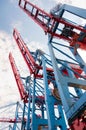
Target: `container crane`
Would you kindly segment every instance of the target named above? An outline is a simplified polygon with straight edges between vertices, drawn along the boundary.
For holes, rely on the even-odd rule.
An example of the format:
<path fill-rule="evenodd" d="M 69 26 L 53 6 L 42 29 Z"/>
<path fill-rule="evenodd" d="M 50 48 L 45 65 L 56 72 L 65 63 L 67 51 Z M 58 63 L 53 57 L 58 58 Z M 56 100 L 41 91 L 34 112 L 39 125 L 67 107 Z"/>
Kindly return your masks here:
<path fill-rule="evenodd" d="M 80 74 L 80 78 L 77 79 L 75 76 L 75 72 L 73 71 L 69 65 L 69 61 L 61 60 L 61 59 L 59 60 L 56 56 L 56 51 L 59 52 L 72 60 L 71 64 L 73 64 L 78 65 L 83 72 L 86 73 L 86 66 L 84 62 L 80 56 L 78 52 L 76 54 L 77 49 L 76 47 L 76 43 L 78 44 L 78 48 L 83 49 L 85 49 L 86 44 L 83 41 L 84 39 L 81 41 L 77 40 L 80 38 L 80 34 L 77 34 L 77 32 L 74 32 L 74 29 L 85 33 L 86 31 L 85 29 L 76 23 L 75 24 L 71 21 L 66 18 L 65 19 L 62 17 L 65 11 L 71 12 L 70 13 L 80 17 L 86 19 L 86 10 L 84 9 L 79 8 L 67 5 L 63 5 L 61 14 L 60 14 L 59 18 L 51 15 L 42 10 L 38 7 L 30 2 L 26 0 L 19 0 L 19 4 L 20 8 L 42 28 L 45 32 L 49 34 L 49 40 L 48 45 L 50 53 L 52 63 L 54 71 L 56 83 L 58 87 L 57 88 L 59 92 L 62 103 L 64 108 L 69 125 L 71 125 L 74 121 L 75 119 L 75 123 L 79 114 L 81 117 L 81 113 L 84 113 L 84 111 L 86 108 L 86 92 L 82 93 L 82 88 L 82 87 L 79 86 L 84 86 L 84 87 L 86 91 L 86 81 L 85 77 L 81 77 L 83 76 Z M 70 86 L 74 87 L 76 94 L 80 97 L 79 98 L 76 102 L 72 102 L 68 88 Z M 73 54 L 75 58 L 75 59 L 71 56 L 67 54 L 58 48 L 56 45 L 62 46 L 68 48 Z M 69 76 L 68 78 L 63 76 L 60 71 L 58 64 L 62 65 L 62 67 L 67 69 L 68 71 Z M 61 39 L 69 41 L 69 46 L 63 44 L 59 44 L 57 41 L 55 42 L 56 39 L 53 37 L 61 38 Z M 72 30 L 73 35 L 68 35 L 66 36 L 67 33 L 66 33 L 65 29 L 68 29 L 65 27 L 69 27 L 73 29 Z M 59 29 L 59 24 L 63 24 L 65 28 Z M 58 30 L 60 30 L 60 34 L 59 35 Z M 79 87 L 80 89 L 75 88 L 75 87 Z M 44 71 L 45 73 L 47 72 L 45 71 Z M 64 32 L 65 30 L 65 34 Z M 44 70 L 46 70 L 45 68 Z M 81 79 L 83 78 L 83 80 Z M 71 33 L 71 30 L 70 31 Z"/>
<path fill-rule="evenodd" d="M 77 41 L 78 47 L 78 48 L 85 49 L 85 36 L 81 41 L 77 40 L 80 38 L 80 34 L 78 34 L 75 30 L 75 29 L 84 33 L 86 33 L 86 29 L 82 27 L 77 24 L 78 23 L 75 24 L 71 21 L 67 19 L 62 17 L 64 13 L 64 11 L 67 11 L 79 16 L 83 18 L 86 18 L 86 10 L 67 5 L 63 5 L 59 17 L 46 13 L 46 12 L 30 2 L 26 0 L 19 0 L 19 5 L 22 10 L 31 18 L 48 34 L 49 38 L 48 45 L 50 53 L 51 60 L 47 59 L 44 55 L 40 50 L 38 50 L 34 53 L 30 52 L 27 47 L 20 35 L 16 29 L 14 29 L 13 34 L 15 40 L 27 65 L 29 69 L 31 75 L 26 78 L 26 87 L 23 83 L 22 80 L 11 53 L 9 54 L 9 58 L 12 68 L 14 75 L 19 91 L 21 98 L 22 99 L 24 104 L 22 122 L 21 129 L 24 130 L 29 130 L 27 129 L 36 130 L 56 130 L 59 128 L 63 130 L 67 129 L 66 121 L 65 121 L 63 109 L 63 107 L 70 127 L 69 129 L 75 130 L 80 128 L 80 130 L 86 128 L 86 121 L 85 116 L 86 116 L 85 112 L 86 108 L 86 91 L 85 93 L 86 87 L 86 66 L 84 62 L 80 56 L 77 51 L 76 43 Z M 72 53 L 74 56 L 74 58 L 68 54 L 66 54 L 61 48 L 60 50 L 58 46 L 63 46 L 64 48 L 68 48 Z M 18 122 L 13 119 L 4 119 L 6 118 L 0 120 L 9 122 L 10 121 L 14 123 L 13 130 L 16 130 L 16 125 Z M 63 55 L 70 59 L 72 60 L 70 61 L 68 60 L 58 59 L 58 53 L 56 52 L 60 52 Z M 62 44 L 55 40 L 59 38 L 69 42 L 69 46 Z M 69 91 L 69 87 L 73 87 L 75 92 L 76 92 L 76 97 L 74 94 Z M 25 112 L 26 104 L 27 102 L 28 104 L 28 111 L 27 115 L 25 115 L 26 111 Z M 39 53 L 41 53 L 40 58 L 40 63 L 36 62 Z M 59 24 L 64 26 L 63 28 L 59 28 Z M 69 34 L 67 33 L 68 29 L 69 27 L 70 29 Z M 15 113 L 16 117 L 18 116 L 18 113 Z M 36 54 L 35 59 L 33 54 Z M 25 121 L 25 116 L 27 116 L 26 120 Z M 81 92 L 83 88 L 84 92 Z M 50 88 L 53 86 L 53 89 Z M 24 88 L 27 87 L 27 90 Z M 39 115 L 37 114 L 40 113 Z M 77 125 L 78 122 L 78 127 Z"/>
<path fill-rule="evenodd" d="M 43 69 L 41 65 L 37 64 L 31 53 L 28 49 L 28 48 L 24 42 L 21 36 L 20 37 L 20 33 L 16 30 L 18 29 L 14 29 L 13 34 L 15 40 L 20 50 L 21 54 L 22 54 L 25 61 L 26 62 L 30 72 L 30 74 L 35 74 L 33 75 L 37 78 L 42 78 L 43 76 L 43 74 L 41 73 L 35 73 Z M 79 77 L 77 76 L 83 72 L 83 71 L 78 65 L 70 64 L 71 68 L 72 66 L 73 71 L 77 72 L 75 74 L 76 77 Z M 62 73 L 67 75 L 68 77 L 68 73 L 67 70 L 63 69 L 61 71 Z M 53 71 L 54 70 L 48 67 L 47 69 L 48 73 L 52 73 Z M 37 50 L 35 54 L 37 55 L 38 52 L 39 54 L 41 50 Z M 42 51 L 41 53 L 43 53 Z M 85 89 L 84 87 L 83 89 Z"/>
<path fill-rule="evenodd" d="M 40 74 L 39 75 L 37 74 L 36 73 L 37 70 L 41 69 L 41 66 L 40 66 L 36 64 L 34 59 L 30 53 L 30 52 L 27 47 L 20 35 L 16 29 L 14 29 L 13 34 L 15 40 L 20 50 L 21 54 L 22 54 L 27 65 L 29 69 L 30 73 L 30 74 L 34 74 L 34 76 L 38 77 L 36 76 L 41 77 L 43 76 Z"/>
<path fill-rule="evenodd" d="M 36 97 L 36 102 L 34 103 L 39 104 L 42 103 L 43 104 L 44 101 L 43 101 L 45 99 L 41 97 L 44 97 L 44 95 L 42 96 L 39 95 L 39 96 Z M 30 97 L 29 97 L 29 100 L 30 102 L 29 102 L 29 106 L 32 103 L 32 97 L 30 96 L 31 93 L 29 93 L 29 95 Z M 46 123 L 43 123 L 41 125 L 39 125 L 40 129 L 42 126 L 41 125 L 45 124 L 48 125 L 47 122 Z M 14 63 L 15 63 L 14 60 L 10 60 L 11 61 L 11 64 L 14 64 L 15 65 Z M 10 52 L 10 55 L 9 56 L 10 59 L 13 59 L 12 56 Z M 35 81 L 36 83 L 34 87 L 36 87 L 37 86 L 38 88 L 37 81 Z M 36 124 L 35 125 L 33 125 L 33 128 L 37 127 L 38 128 Z M 27 125 L 27 128 L 31 127 L 29 126 L 31 124 Z M 29 116 L 29 120 L 27 122 L 31 122 L 29 120 L 31 120 Z M 53 72 L 53 71 L 50 71 L 51 75 L 53 74 L 51 72 Z M 29 113 L 31 113 L 31 110 L 29 109 Z M 59 110 L 61 111 L 61 105 Z M 62 125 L 57 123 L 58 125 Z M 49 69 L 46 69 L 46 70 L 49 70 Z M 24 85 L 22 86 L 24 88 Z M 23 54 L 25 53 L 22 52 Z M 14 66 L 13 68 L 15 68 Z M 39 116 L 39 118 L 41 117 Z M 38 78 L 38 75 L 37 78 Z M 32 91 L 32 88 L 31 88 Z M 19 89 L 22 90 L 22 89 Z M 34 92 L 34 89 L 33 89 Z M 47 95 L 47 92 L 46 95 Z M 55 94 L 54 94 L 55 97 Z M 66 128 L 66 125 L 65 128 Z M 16 69 L 17 70 L 17 68 Z M 49 73 L 49 71 L 48 72 Z M 19 76 L 19 77 L 21 77 Z M 36 79 L 36 80 L 38 80 Z M 38 103 L 38 102 L 40 102 Z M 33 104 L 33 105 L 35 105 Z M 64 123 L 64 124 L 66 124 Z M 18 33 L 19 34 L 19 33 Z M 17 35 L 17 34 L 16 35 Z M 21 44 L 22 45 L 22 44 Z M 21 49 L 22 49 L 22 48 Z M 23 48 L 24 49 L 24 48 Z M 12 61 L 13 61 L 13 62 Z M 13 65 L 12 65 L 13 66 Z M 15 75 L 16 76 L 16 75 Z M 49 75 L 48 75 L 49 76 Z M 43 77 L 43 76 L 42 76 Z M 49 79 L 48 80 L 49 80 Z M 18 80 L 19 81 L 19 80 Z M 22 84 L 21 84 L 22 85 Z M 45 84 L 46 85 L 46 84 Z M 41 86 L 40 86 L 41 87 Z M 48 90 L 49 91 L 49 90 Z M 22 93 L 22 92 L 21 92 Z M 23 93 L 24 94 L 24 93 Z M 22 97 L 23 97 L 23 96 Z M 25 97 L 25 96 L 24 96 Z M 22 99 L 23 99 L 23 98 Z M 33 99 L 34 99 L 34 98 Z M 38 100 L 38 101 L 37 101 Z M 49 104 L 48 104 L 49 105 Z M 38 105 L 37 105 L 38 106 Z M 40 106 L 40 105 L 39 105 Z M 49 111 L 49 110 L 48 110 Z M 33 114 L 34 115 L 34 114 Z M 63 114 L 62 114 L 63 115 Z M 30 116 L 30 115 L 29 115 Z M 32 116 L 33 117 L 33 116 Z M 63 118 L 64 119 L 64 118 Z M 35 119 L 34 120 L 35 120 Z M 36 119 L 37 120 L 37 119 Z M 40 119 L 39 120 L 40 120 Z M 43 120 L 42 120 L 43 121 Z"/>
<path fill-rule="evenodd" d="M 44 90 L 43 86 L 41 86 L 43 83 L 42 78 L 43 80 L 43 74 L 40 74 L 37 67 L 42 70 L 43 68 L 44 67 L 40 66 L 37 64 L 36 63 L 35 58 L 34 60 L 30 52 L 26 46 L 23 40 L 20 35 L 16 29 L 14 29 L 13 34 L 13 35 L 24 58 L 24 59 L 26 62 L 29 68 L 30 72 L 30 73 L 34 75 L 33 78 L 33 83 L 32 87 L 30 84 L 29 86 L 29 90 L 30 88 L 28 96 L 29 97 L 28 101 L 29 99 L 28 105 L 29 103 L 28 111 L 29 115 L 28 113 L 28 119 L 27 124 L 26 126 L 28 130 L 30 127 L 30 114 L 32 118 L 32 129 L 36 129 L 40 128 L 44 126 L 44 127 L 48 126 L 47 119 L 46 121 L 45 116 L 43 116 L 44 114 L 41 115 L 41 117 L 34 113 L 35 111 L 39 111 L 36 109 L 40 109 L 38 110 L 42 112 L 40 113 L 44 113 L 45 110 L 41 109 L 41 107 L 45 106 Z M 58 100 L 58 94 L 57 96 L 55 92 L 54 97 L 52 96 L 54 95 L 50 96 L 53 97 L 51 98 L 53 101 L 53 109 L 51 110 L 54 110 L 54 104 L 56 104 L 56 102 L 59 103 L 57 102 L 61 102 L 59 101 L 57 101 L 54 99 L 55 96 L 57 99 Z M 53 70 L 51 68 L 47 67 L 47 73 L 48 73 L 52 74 L 50 75 L 53 76 Z M 62 127 L 66 128 L 66 125 L 64 120 L 64 116 L 61 117 L 63 118 L 59 119 L 62 120 L 64 123 Z M 43 53 L 39 50 L 37 50 L 36 53 L 36 58 L 37 56 L 38 53 Z M 61 105 L 59 108 L 61 114 L 63 115 Z M 34 120 L 38 120 L 39 123 L 38 124 L 34 124 Z M 58 122 L 55 124 L 58 126 L 62 125 L 59 122 L 58 124 L 59 120 L 58 118 Z M 51 79 L 47 79 L 50 80 L 47 82 L 51 82 Z M 35 70 L 34 72 L 32 68 L 35 68 Z M 27 83 L 31 84 L 29 83 L 30 81 L 30 79 Z M 32 103 L 32 107 L 31 109 L 30 107 Z M 46 108 L 48 112 L 48 107 L 46 107 Z M 30 92 L 34 91 L 33 92 L 33 93 Z M 37 75 L 39 74 L 40 76 Z M 47 93 L 46 94 L 47 96 Z M 49 107 L 49 104 L 48 105 Z M 31 110 L 32 109 L 32 112 Z"/>
<path fill-rule="evenodd" d="M 21 51 L 21 53 L 26 54 L 27 55 L 27 53 L 23 53 L 23 51 L 22 50 L 25 50 L 26 45 L 25 44 L 20 35 L 16 29 L 14 30 L 13 35 L 16 40 L 17 44 L 19 44 L 18 46 L 20 48 Z M 44 95 L 43 96 L 41 96 L 40 95 L 36 97 L 36 104 L 39 104 L 39 107 L 41 104 L 40 103 L 44 104 L 43 102 L 45 102 L 45 101 L 43 101 L 44 100 Z M 59 98 L 56 91 L 56 88 L 53 94 L 55 98 L 56 97 L 57 100 Z M 48 71 L 47 73 L 51 73 L 51 77 L 53 73 L 50 72 L 53 72 L 53 70 L 48 68 L 46 70 Z M 36 81 L 35 81 L 36 83 L 35 83 L 35 87 L 37 86 L 38 87 L 38 85 L 37 84 L 39 84 L 37 83 L 37 79 L 36 79 Z M 31 100 L 32 101 L 32 97 L 29 97 L 29 101 Z M 25 55 L 23 55 L 25 60 L 28 60 L 26 59 Z M 29 51 L 30 57 L 34 58 L 31 55 Z M 36 125 L 33 125 L 33 128 L 35 128 L 36 127 Z M 51 80 L 50 78 L 48 78 L 48 82 L 49 82 L 49 80 Z M 19 44 L 20 42 L 19 41 L 23 41 L 23 42 L 21 42 L 21 44 Z M 61 111 L 61 105 L 59 110 Z M 30 108 L 28 113 L 32 113 L 30 112 Z M 38 78 L 39 79 L 38 76 L 34 78 Z M 29 92 L 29 95 L 31 95 L 31 93 Z M 31 104 L 31 102 L 29 102 L 29 105 Z M 46 93 L 47 96 L 48 98 L 48 94 Z M 31 127 L 28 125 L 28 128 Z M 42 69 L 42 67 L 38 67 Z M 65 73 L 64 71 L 61 72 Z M 30 50 L 27 50 L 27 52 Z M 34 60 L 34 63 L 35 63 L 35 60 Z M 74 68 L 73 65 L 72 68 Z M 29 70 L 31 67 L 29 67 Z M 41 86 L 39 86 L 40 87 L 43 88 Z M 32 87 L 30 91 L 32 90 Z M 29 117 L 29 120 L 30 120 L 30 117 Z M 27 121 L 27 122 L 30 122 L 30 121 Z M 26 52 L 26 51 L 24 51 L 24 52 Z M 38 51 L 36 53 L 38 53 Z M 41 77 L 43 77 L 42 75 Z M 49 111 L 48 109 L 47 111 Z M 66 126 L 64 128 L 66 128 Z M 29 61 L 28 61 L 29 64 Z M 45 84 L 46 87 L 46 84 Z M 14 33 L 14 32 L 16 32 Z M 22 45 L 20 46 L 20 45 Z M 22 48 L 24 48 L 22 49 Z M 31 66 L 31 64 L 30 65 Z M 49 77 L 49 75 L 48 76 Z M 37 100 L 39 100 L 37 101 Z M 48 105 L 50 105 L 48 104 Z M 64 115 L 62 114 L 62 115 Z M 46 124 L 47 125 L 47 123 Z M 66 124 L 64 123 L 64 124 Z M 16 37 L 16 38 L 15 38 Z M 28 58 L 29 59 L 29 58 Z M 35 65 L 35 64 L 34 64 Z M 37 65 L 36 66 L 37 66 Z M 35 66 L 34 66 L 35 67 Z M 78 70 L 78 69 L 77 69 Z M 80 69 L 79 69 L 80 70 Z M 50 70 L 50 71 L 49 70 Z M 31 72 L 31 71 L 30 71 Z M 66 73 L 67 74 L 67 73 Z M 42 74 L 43 75 L 43 74 Z M 45 74 L 44 74 L 45 75 Z M 23 86 L 24 87 L 24 86 Z M 33 90 L 34 91 L 34 90 Z M 48 90 L 49 91 L 49 90 Z M 53 106 L 53 105 L 52 105 Z M 50 114 L 51 115 L 51 114 Z M 30 115 L 29 115 L 30 116 Z M 52 117 L 51 117 L 52 118 Z M 59 125 L 59 124 L 58 124 Z M 38 127 L 38 126 L 37 126 Z"/>
<path fill-rule="evenodd" d="M 74 28 L 75 29 L 79 31 L 86 32 L 86 29 L 85 31 L 84 27 L 79 26 L 78 24 L 74 24 L 68 20 L 63 18 L 62 19 L 62 15 L 63 15 L 65 11 L 67 11 L 80 17 L 85 18 L 86 18 L 85 12 L 86 10 L 64 4 L 61 8 L 62 8 L 61 10 L 61 14 L 60 12 L 59 17 L 56 17 L 46 12 L 30 2 L 31 1 L 23 0 L 19 0 L 19 5 L 22 10 L 32 19 L 45 31 L 43 32 L 50 34 L 51 38 L 52 36 L 55 37 L 60 38 L 66 40 L 70 42 L 70 45 L 74 46 L 75 42 L 78 41 L 79 35 L 74 32 Z M 77 44 L 81 45 L 78 47 L 85 49 L 85 40 L 83 44 L 83 42 L 78 42 Z M 68 36 L 66 36 L 67 34 L 68 29 L 67 31 L 68 26 L 70 30 L 69 31 L 74 35 L 69 35 L 68 33 Z M 59 24 L 62 24 L 63 28 L 61 29 L 59 29 Z M 58 31 L 60 31 L 60 35 L 59 33 Z"/>

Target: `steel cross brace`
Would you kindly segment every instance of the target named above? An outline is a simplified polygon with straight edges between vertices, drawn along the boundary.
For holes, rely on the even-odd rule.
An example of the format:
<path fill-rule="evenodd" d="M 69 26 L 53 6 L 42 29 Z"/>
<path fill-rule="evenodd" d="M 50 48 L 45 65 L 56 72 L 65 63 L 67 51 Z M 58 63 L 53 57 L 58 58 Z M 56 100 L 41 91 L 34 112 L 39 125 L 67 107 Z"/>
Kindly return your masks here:
<path fill-rule="evenodd" d="M 49 89 L 47 75 L 45 61 L 46 63 L 45 58 L 42 58 L 43 70 L 43 75 L 44 79 L 43 77 L 44 83 L 45 97 L 46 109 L 47 109 L 48 123 L 49 130 L 57 130 L 57 127 L 60 127 L 61 129 L 62 130 L 68 129 L 67 128 L 65 121 L 64 114 L 63 113 L 62 106 L 58 104 L 58 108 L 57 107 L 59 114 L 59 118 L 56 118 L 55 115 L 54 104 L 55 106 L 55 100 L 51 93 Z M 56 102 L 58 103 L 58 101 Z"/>
<path fill-rule="evenodd" d="M 86 89 L 85 85 L 86 87 L 86 80 L 83 80 L 75 78 L 74 77 L 74 76 L 71 74 L 71 76 L 73 76 L 73 77 L 68 77 L 63 77 L 60 71 L 59 72 L 58 63 L 56 60 L 55 53 L 54 55 L 53 47 L 51 43 L 48 43 L 48 45 L 50 53 L 51 59 L 53 66 L 55 77 L 56 82 L 58 87 L 57 90 L 58 88 L 59 92 L 63 106 L 64 106 L 64 109 L 66 113 L 66 115 L 68 119 L 68 120 L 72 117 L 67 113 L 72 113 L 73 116 L 73 114 L 75 115 L 74 109 L 75 107 L 73 106 L 76 106 L 76 111 L 79 111 L 80 104 L 79 106 L 75 105 L 81 100 L 77 101 L 76 102 L 76 103 L 73 102 L 71 97 L 70 96 L 68 88 L 68 86 L 72 86 L 71 85 L 75 87 L 79 85 L 83 86 L 83 84 L 85 89 Z M 85 101 L 86 95 L 84 94 L 82 95 L 85 97 L 83 102 L 85 103 Z M 82 106 L 82 105 L 80 102 L 81 106 Z M 85 107 L 84 105 L 83 107 Z M 68 112 L 69 111 L 71 112 Z"/>

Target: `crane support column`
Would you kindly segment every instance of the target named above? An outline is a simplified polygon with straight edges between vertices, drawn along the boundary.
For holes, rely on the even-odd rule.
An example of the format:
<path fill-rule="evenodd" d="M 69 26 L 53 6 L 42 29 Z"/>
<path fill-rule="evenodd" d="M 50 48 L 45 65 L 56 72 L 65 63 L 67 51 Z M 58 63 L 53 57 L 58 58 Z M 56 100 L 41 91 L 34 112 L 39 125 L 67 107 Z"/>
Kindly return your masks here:
<path fill-rule="evenodd" d="M 68 129 L 67 128 L 65 121 L 64 115 L 62 111 L 62 107 L 60 105 L 57 107 L 59 115 L 59 118 L 56 119 L 54 107 L 55 103 L 55 100 L 50 91 L 48 84 L 47 74 L 46 70 L 46 66 L 45 63 L 46 65 L 45 61 L 46 63 L 45 58 L 42 57 L 43 61 L 42 59 L 43 63 L 43 75 L 44 83 L 45 97 L 46 108 L 47 110 L 48 122 L 49 130 L 57 130 L 57 127 L 60 127 L 61 129 L 62 130 Z"/>

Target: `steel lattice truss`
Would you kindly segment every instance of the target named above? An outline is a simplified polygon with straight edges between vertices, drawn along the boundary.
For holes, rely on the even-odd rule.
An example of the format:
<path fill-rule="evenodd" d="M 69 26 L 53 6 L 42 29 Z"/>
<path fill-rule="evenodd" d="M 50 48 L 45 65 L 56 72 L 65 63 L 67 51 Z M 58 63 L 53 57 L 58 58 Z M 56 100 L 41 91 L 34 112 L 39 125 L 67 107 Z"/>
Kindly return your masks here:
<path fill-rule="evenodd" d="M 65 12 L 86 20 L 86 10 L 79 8 L 67 5 L 62 5 L 60 11 L 58 11 L 58 16 L 54 11 L 54 14 L 49 14 L 35 5 L 26 0 L 19 0 L 19 7 L 43 29 L 46 34 L 48 34 L 48 44 L 46 45 L 49 49 L 49 54 L 47 54 L 41 50 L 36 50 L 36 52 L 30 52 L 28 48 L 24 42 L 17 29 L 14 29 L 13 34 L 15 40 L 24 59 L 29 69 L 30 75 L 26 77 L 21 77 L 16 65 L 13 57 L 11 53 L 9 54 L 9 58 L 12 68 L 17 85 L 20 93 L 21 99 L 23 102 L 23 107 L 20 130 L 55 130 L 59 129 L 64 130 L 68 129 L 71 130 L 79 130 L 86 129 L 86 65 L 82 58 L 78 52 L 78 48 L 86 50 L 86 26 L 80 26 L 78 22 L 73 20 L 66 17 Z M 15 126 L 19 123 L 18 119 L 15 124 L 14 119 L 13 120 L 14 126 L 8 128 L 14 130 L 19 129 Z M 3 122 L 6 122 L 2 117 Z M 11 121 L 9 120 L 8 122 L 6 118 L 7 123 Z"/>

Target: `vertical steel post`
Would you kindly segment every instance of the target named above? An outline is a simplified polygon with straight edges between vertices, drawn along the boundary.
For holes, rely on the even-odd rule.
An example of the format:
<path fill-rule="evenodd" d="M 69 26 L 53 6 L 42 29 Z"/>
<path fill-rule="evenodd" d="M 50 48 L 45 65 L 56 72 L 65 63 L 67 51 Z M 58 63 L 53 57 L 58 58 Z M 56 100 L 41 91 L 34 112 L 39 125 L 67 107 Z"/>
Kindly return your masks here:
<path fill-rule="evenodd" d="M 33 76 L 33 89 L 32 102 L 32 119 L 31 124 L 32 122 L 31 126 L 31 130 L 37 130 L 38 128 L 36 119 L 35 110 L 35 86 L 36 80 Z"/>
<path fill-rule="evenodd" d="M 25 114 L 25 111 L 26 103 L 24 103 L 23 112 L 22 121 L 21 130 L 25 130 L 26 122 L 24 118 Z"/>
<path fill-rule="evenodd" d="M 58 111 L 60 116 L 59 117 L 59 123 L 61 130 L 67 130 L 67 127 L 65 117 L 63 111 L 62 105 L 58 105 Z"/>
<path fill-rule="evenodd" d="M 12 126 L 10 124 L 9 126 L 9 130 L 12 130 Z"/>
<path fill-rule="evenodd" d="M 50 43 L 48 43 L 49 50 L 50 54 L 53 67 L 55 76 L 56 83 L 58 87 L 57 88 L 59 92 L 63 106 L 64 106 L 65 111 L 68 111 L 70 107 L 72 104 L 72 103 L 69 92 L 67 84 L 64 80 L 62 75 L 59 70 L 55 56 L 53 50 L 52 44 Z"/>
<path fill-rule="evenodd" d="M 78 52 L 77 50 L 77 54 L 75 56 L 74 54 L 74 48 L 70 48 L 70 50 L 79 64 L 79 65 L 84 71 L 86 74 L 86 64 Z M 83 94 L 82 90 L 78 88 L 75 88 L 75 90 L 78 96 L 81 97 Z"/>
<path fill-rule="evenodd" d="M 28 104 L 28 108 L 27 121 L 26 126 L 26 130 L 30 130 L 30 119 L 31 121 L 30 117 L 31 105 L 31 88 L 29 88 L 29 97 Z M 31 87 L 30 85 L 29 87 Z"/>
<path fill-rule="evenodd" d="M 52 96 L 48 88 L 47 74 L 46 71 L 45 61 L 43 58 L 43 75 L 44 85 L 45 95 L 45 99 L 47 112 L 48 120 L 48 124 L 49 130 L 57 130 L 57 128 L 55 127 L 57 127 L 55 123 L 55 119 L 54 108 L 54 102 L 52 98 Z"/>
<path fill-rule="evenodd" d="M 17 104 L 15 114 L 15 118 L 17 121 L 18 115 L 19 103 L 18 101 L 17 103 L 16 106 Z M 13 130 L 16 130 L 17 126 L 17 125 L 16 121 L 13 126 Z"/>

